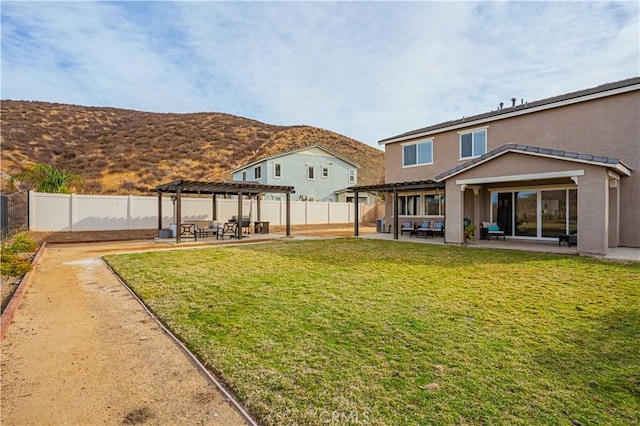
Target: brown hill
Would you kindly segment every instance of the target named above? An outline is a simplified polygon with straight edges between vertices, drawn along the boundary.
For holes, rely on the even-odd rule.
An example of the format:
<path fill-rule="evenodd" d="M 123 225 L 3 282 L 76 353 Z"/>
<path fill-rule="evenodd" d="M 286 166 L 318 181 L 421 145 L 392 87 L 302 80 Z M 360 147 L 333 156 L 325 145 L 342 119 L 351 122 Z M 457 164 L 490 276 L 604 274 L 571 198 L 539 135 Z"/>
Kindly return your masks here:
<path fill-rule="evenodd" d="M 224 113 L 152 113 L 113 108 L 91 107 L 39 102 L 3 100 L 1 104 L 1 128 L 2 172 L 13 175 L 23 170 L 28 163 L 42 162 L 78 174 L 85 180 L 83 193 L 106 194 L 148 194 L 159 184 L 177 179 L 218 181 L 231 178 L 231 170 L 264 157 L 306 146 L 320 144 L 361 165 L 358 181 L 360 185 L 375 184 L 383 181 L 384 171 L 383 152 L 358 141 L 327 130 L 306 126 L 276 126 Z"/>

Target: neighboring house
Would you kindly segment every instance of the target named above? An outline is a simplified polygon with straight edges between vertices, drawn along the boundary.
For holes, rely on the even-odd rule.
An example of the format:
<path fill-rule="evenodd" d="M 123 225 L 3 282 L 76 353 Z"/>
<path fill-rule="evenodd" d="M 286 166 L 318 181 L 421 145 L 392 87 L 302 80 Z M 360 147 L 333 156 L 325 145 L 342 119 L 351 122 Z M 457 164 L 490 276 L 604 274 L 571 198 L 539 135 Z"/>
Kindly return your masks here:
<path fill-rule="evenodd" d="M 382 189 L 394 193 L 395 197 L 386 197 L 386 223 L 392 223 L 393 201 L 397 199 L 398 223 L 408 219 L 418 222 L 424 218 L 444 218 L 446 225 L 445 239 L 448 243 L 463 244 L 463 221 L 468 217 L 477 227 L 482 222 L 498 222 L 509 238 L 558 241 L 559 235 L 577 233 L 577 245 L 579 253 L 602 255 L 607 253 L 610 247 L 640 247 L 640 77 L 617 82 L 534 102 L 514 104 L 496 111 L 451 121 L 412 131 L 379 141 L 385 148 L 385 184 L 377 188 L 360 187 L 364 190 Z"/>
<path fill-rule="evenodd" d="M 295 187 L 294 199 L 309 201 L 338 201 L 337 191 L 357 184 L 357 172 L 360 166 L 348 159 L 319 145 L 307 147 L 271 156 L 251 163 L 232 171 L 234 181 L 253 181 L 269 185 L 286 185 Z M 268 199 L 269 193 L 264 198 Z"/>

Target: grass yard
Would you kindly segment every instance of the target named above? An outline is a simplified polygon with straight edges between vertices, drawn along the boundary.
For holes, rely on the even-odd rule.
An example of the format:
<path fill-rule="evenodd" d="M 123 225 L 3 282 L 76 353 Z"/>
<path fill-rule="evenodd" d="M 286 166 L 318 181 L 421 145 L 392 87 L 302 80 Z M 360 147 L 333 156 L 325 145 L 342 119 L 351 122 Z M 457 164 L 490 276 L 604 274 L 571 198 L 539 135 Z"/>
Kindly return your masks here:
<path fill-rule="evenodd" d="M 543 424 L 624 425 L 640 423 L 640 264 L 609 263 L 580 257 L 349 238 L 345 239 L 289 242 L 108 256 L 106 260 L 144 301 L 233 392 L 259 423 L 271 425 L 292 424 L 375 424 L 398 425 L 453 424 Z"/>

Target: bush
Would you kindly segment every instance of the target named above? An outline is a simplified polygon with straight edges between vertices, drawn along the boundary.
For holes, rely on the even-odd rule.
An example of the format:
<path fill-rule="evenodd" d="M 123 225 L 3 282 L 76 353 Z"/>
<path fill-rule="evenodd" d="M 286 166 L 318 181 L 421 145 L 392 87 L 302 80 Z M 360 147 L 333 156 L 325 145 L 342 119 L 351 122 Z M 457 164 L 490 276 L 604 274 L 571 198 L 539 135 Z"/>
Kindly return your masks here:
<path fill-rule="evenodd" d="M 28 253 L 36 251 L 38 244 L 23 234 L 19 234 L 15 238 L 7 247 L 3 243 L 0 261 L 0 271 L 2 275 L 13 276 L 18 276 L 23 275 L 32 269 L 32 264 L 17 254 L 21 253 Z"/>
<path fill-rule="evenodd" d="M 20 258 L 17 255 L 13 254 L 6 253 L 3 251 L 1 256 L 0 271 L 1 274 L 7 276 L 20 276 L 25 274 L 32 269 L 32 264 L 27 261 Z"/>
<path fill-rule="evenodd" d="M 18 234 L 10 245 L 2 248 L 2 253 L 5 254 L 27 253 L 36 251 L 38 246 L 36 242 L 22 234 Z"/>

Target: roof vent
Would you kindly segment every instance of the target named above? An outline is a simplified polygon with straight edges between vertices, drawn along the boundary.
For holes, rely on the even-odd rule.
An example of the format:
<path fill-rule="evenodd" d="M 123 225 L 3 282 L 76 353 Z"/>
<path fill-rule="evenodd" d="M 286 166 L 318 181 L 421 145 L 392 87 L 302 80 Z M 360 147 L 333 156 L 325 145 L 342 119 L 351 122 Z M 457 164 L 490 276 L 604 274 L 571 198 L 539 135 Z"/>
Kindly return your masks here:
<path fill-rule="evenodd" d="M 515 107 L 516 103 L 516 99 L 517 100 L 514 96 L 512 99 L 511 97 L 512 104 L 512 108 Z"/>

